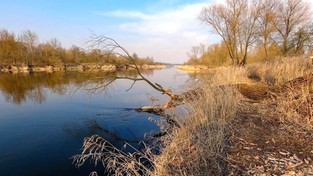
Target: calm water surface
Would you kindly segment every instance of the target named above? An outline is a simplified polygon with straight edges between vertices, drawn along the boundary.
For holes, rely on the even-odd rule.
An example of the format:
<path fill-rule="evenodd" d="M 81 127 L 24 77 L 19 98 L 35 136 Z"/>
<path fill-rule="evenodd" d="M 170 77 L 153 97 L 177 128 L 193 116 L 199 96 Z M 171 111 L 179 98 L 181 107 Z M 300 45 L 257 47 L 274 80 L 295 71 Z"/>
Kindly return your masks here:
<path fill-rule="evenodd" d="M 120 147 L 124 144 L 123 140 L 130 141 L 131 144 L 136 145 L 138 141 L 143 140 L 144 134 L 151 131 L 157 132 L 159 129 L 157 125 L 149 120 L 148 117 L 159 118 L 157 116 L 145 113 L 139 113 L 129 108 L 155 104 L 162 104 L 167 98 L 167 97 L 152 89 L 143 82 L 136 83 L 132 89 L 126 92 L 125 91 L 131 86 L 132 82 L 125 80 L 119 80 L 106 92 L 88 93 L 83 85 L 92 78 L 103 75 L 99 73 L 56 72 L 56 73 L 12 74 L 0 74 L 0 175 L 7 176 L 20 176 L 24 175 L 31 176 L 43 175 L 47 176 L 66 175 L 87 175 L 96 168 L 87 162 L 82 168 L 76 168 L 72 163 L 70 157 L 81 152 L 80 148 L 83 142 L 83 138 L 94 134 L 98 134 L 112 142 L 116 146 Z M 167 87 L 171 86 L 172 90 L 180 90 L 188 78 L 187 75 L 173 68 L 168 68 L 161 70 L 152 70 L 144 72 L 147 77 L 153 81 Z M 151 101 L 151 97 L 156 97 L 160 101 Z"/>

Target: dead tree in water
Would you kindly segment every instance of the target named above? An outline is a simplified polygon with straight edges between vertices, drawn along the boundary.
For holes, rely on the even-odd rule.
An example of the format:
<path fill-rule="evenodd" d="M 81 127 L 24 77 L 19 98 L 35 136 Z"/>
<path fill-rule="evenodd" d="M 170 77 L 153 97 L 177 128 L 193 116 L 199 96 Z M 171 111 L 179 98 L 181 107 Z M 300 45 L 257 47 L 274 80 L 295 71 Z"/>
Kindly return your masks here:
<path fill-rule="evenodd" d="M 137 81 L 144 81 L 154 89 L 162 93 L 162 94 L 166 94 L 170 98 L 166 104 L 162 106 L 150 106 L 135 108 L 136 111 L 152 113 L 162 115 L 166 109 L 175 106 L 179 100 L 178 95 L 173 94 L 171 90 L 165 88 L 157 83 L 153 83 L 142 74 L 139 67 L 136 62 L 135 58 L 129 54 L 130 53 L 115 40 L 105 36 L 92 34 L 91 39 L 87 43 L 91 48 L 95 48 L 100 50 L 104 50 L 106 54 L 111 55 L 115 55 L 125 59 L 131 64 L 124 64 L 123 67 L 128 67 L 134 69 L 137 75 L 132 75 L 128 74 L 121 69 L 115 69 L 114 72 L 118 72 L 122 73 L 121 76 L 116 75 L 108 80 L 107 77 L 99 78 L 97 86 L 89 89 L 93 91 L 101 89 L 101 90 L 105 90 L 115 81 L 121 79 L 134 81 L 130 87 L 127 91 L 131 89 Z"/>

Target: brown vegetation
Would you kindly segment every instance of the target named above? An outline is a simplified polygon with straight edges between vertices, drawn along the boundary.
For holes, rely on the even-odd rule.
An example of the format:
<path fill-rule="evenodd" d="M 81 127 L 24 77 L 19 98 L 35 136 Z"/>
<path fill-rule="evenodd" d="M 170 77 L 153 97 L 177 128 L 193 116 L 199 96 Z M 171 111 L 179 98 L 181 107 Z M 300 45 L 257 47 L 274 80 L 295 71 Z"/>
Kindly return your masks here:
<path fill-rule="evenodd" d="M 313 142 L 313 116 L 312 112 L 313 106 L 313 101 L 312 97 L 313 91 L 313 66 L 310 60 L 305 58 L 290 58 L 285 60 L 272 63 L 263 64 L 256 64 L 247 66 L 247 76 L 254 81 L 239 87 L 239 91 L 244 95 L 244 101 L 239 111 L 232 124 L 233 129 L 230 138 L 230 146 L 227 159 L 229 163 L 229 171 L 230 175 L 259 175 L 263 174 L 268 175 L 309 175 L 313 174 Z"/>

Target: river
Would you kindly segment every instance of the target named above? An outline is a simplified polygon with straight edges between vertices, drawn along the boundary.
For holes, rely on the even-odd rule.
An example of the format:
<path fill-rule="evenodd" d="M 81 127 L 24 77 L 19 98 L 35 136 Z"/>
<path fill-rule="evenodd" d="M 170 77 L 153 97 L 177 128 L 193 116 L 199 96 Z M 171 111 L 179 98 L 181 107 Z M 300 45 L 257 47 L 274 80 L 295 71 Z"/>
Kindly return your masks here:
<path fill-rule="evenodd" d="M 76 168 L 72 163 L 71 156 L 80 153 L 84 137 L 98 134 L 112 143 L 120 149 L 123 145 L 125 140 L 136 146 L 140 140 L 144 140 L 144 134 L 150 132 L 158 133 L 159 127 L 148 118 L 158 119 L 158 116 L 146 113 L 138 113 L 130 108 L 161 104 L 166 101 L 167 97 L 156 91 L 143 82 L 138 82 L 130 89 L 132 82 L 128 80 L 118 80 L 107 90 L 90 91 L 86 90 L 86 83 L 96 77 L 103 77 L 104 73 L 96 72 L 92 73 L 66 72 L 55 72 L 53 73 L 36 73 L 20 74 L 0 73 L 0 175 L 7 176 L 37 176 L 41 175 L 50 176 L 63 175 L 72 176 L 87 175 L 94 170 L 101 170 L 101 168 L 96 168 L 88 162 L 80 168 Z M 173 68 L 165 68 L 167 69 L 143 71 L 144 75 L 152 81 L 171 88 L 174 92 L 182 88 L 190 76 Z M 92 81 L 91 85 L 96 85 Z"/>

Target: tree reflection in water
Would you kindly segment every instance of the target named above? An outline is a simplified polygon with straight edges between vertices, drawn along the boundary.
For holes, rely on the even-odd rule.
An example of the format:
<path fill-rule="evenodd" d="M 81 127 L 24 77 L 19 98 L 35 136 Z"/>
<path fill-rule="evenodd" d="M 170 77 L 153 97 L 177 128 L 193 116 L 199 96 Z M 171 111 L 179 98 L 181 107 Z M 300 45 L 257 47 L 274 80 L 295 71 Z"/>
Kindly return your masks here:
<path fill-rule="evenodd" d="M 86 88 L 92 84 L 98 84 L 106 81 L 111 79 L 116 76 L 115 73 L 110 74 L 101 72 L 68 72 L 58 71 L 60 72 L 46 73 L 48 72 L 32 73 L 0 73 L 0 93 L 2 94 L 6 101 L 11 102 L 17 104 L 22 104 L 23 102 L 30 101 L 42 104 L 47 100 L 47 89 L 57 94 L 62 95 L 72 92 L 79 88 L 83 89 Z M 147 75 L 153 74 L 153 70 L 144 70 L 143 73 Z M 130 74 L 137 74 L 133 71 L 129 70 Z M 94 79 L 96 78 L 102 78 L 100 79 Z"/>

